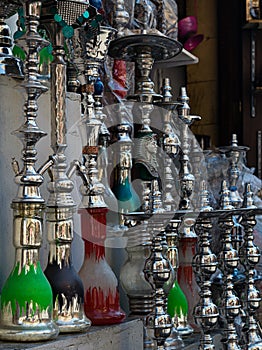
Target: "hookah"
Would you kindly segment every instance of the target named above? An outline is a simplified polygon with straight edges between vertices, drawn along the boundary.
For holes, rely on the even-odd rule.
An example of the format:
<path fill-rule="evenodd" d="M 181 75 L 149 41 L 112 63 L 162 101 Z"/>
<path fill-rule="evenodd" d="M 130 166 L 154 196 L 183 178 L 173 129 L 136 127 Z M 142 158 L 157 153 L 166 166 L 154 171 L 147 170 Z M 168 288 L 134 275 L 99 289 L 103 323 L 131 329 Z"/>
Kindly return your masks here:
<path fill-rule="evenodd" d="M 177 272 L 179 264 L 178 253 L 178 230 L 181 224 L 181 219 L 176 217 L 176 214 L 170 221 L 165 230 L 168 248 L 167 249 L 167 257 L 170 262 L 174 272 L 174 276 L 169 280 L 164 289 L 167 297 L 167 310 L 172 319 L 173 326 L 170 337 L 166 339 L 165 347 L 169 349 L 181 349 L 185 346 L 180 336 L 184 336 L 191 333 L 191 327 L 188 326 L 187 321 L 188 305 L 187 300 L 183 292 L 178 283 L 177 276 Z M 163 198 L 163 205 L 165 210 L 168 211 L 176 210 L 176 201 L 171 192 L 173 188 L 174 179 L 172 175 L 172 165 L 178 155 L 180 148 L 180 142 L 172 124 L 172 118 L 176 109 L 180 103 L 176 101 L 172 101 L 171 87 L 169 78 L 165 78 L 163 81 L 163 85 L 162 89 L 163 95 L 162 102 L 155 103 L 166 110 L 163 115 L 163 132 L 160 136 L 160 143 L 162 148 L 167 156 L 164 159 L 164 175 Z"/>
<path fill-rule="evenodd" d="M 227 183 L 224 179 L 221 184 L 220 201 L 220 206 L 221 210 L 225 211 L 225 214 L 220 216 L 218 222 L 220 229 L 221 227 L 222 243 L 222 247 L 220 252 L 218 255 L 218 265 L 222 274 L 222 293 L 218 304 L 219 312 L 223 326 L 223 337 L 221 341 L 223 344 L 225 349 L 233 349 L 240 350 L 241 348 L 239 344 L 238 335 L 235 326 L 235 320 L 239 315 L 241 306 L 239 298 L 234 294 L 233 277 L 233 270 L 237 267 L 239 259 L 237 251 L 233 248 L 231 236 L 231 232 L 234 225 L 233 218 L 235 208 L 231 205 L 230 196 L 230 192 L 227 187 Z"/>
<path fill-rule="evenodd" d="M 80 188 L 82 196 L 81 206 L 78 211 L 81 217 L 82 239 L 84 240 L 85 250 L 84 262 L 79 273 L 83 280 L 85 291 L 85 297 L 84 306 L 86 315 L 91 321 L 93 325 L 112 324 L 121 322 L 125 318 L 125 314 L 120 308 L 119 300 L 118 283 L 115 275 L 105 259 L 106 219 L 108 209 L 104 200 L 104 186 L 99 180 L 99 169 L 97 169 L 97 159 L 99 152 L 99 136 L 102 124 L 101 120 L 97 119 L 95 113 L 94 87 L 99 75 L 99 67 L 103 64 L 109 43 L 115 31 L 110 27 L 101 26 L 97 23 L 96 29 L 97 37 L 88 37 L 85 29 L 83 26 L 76 29 L 74 35 L 71 40 L 71 49 L 73 53 L 73 62 L 78 70 L 78 78 L 81 85 L 82 103 L 82 116 L 79 124 L 79 128 L 83 145 L 82 150 L 83 162 L 76 161 L 70 172 L 70 176 L 75 169 L 77 174 L 81 177 L 83 183 Z"/>
<path fill-rule="evenodd" d="M 232 134 L 231 145 L 218 148 L 220 154 L 228 159 L 229 163 L 228 172 L 227 170 L 231 203 L 235 209 L 241 207 L 243 201 L 242 197 L 239 193 L 238 188 L 238 182 L 240 174 L 239 164 L 241 159 L 241 157 L 245 159 L 246 152 L 249 150 L 249 147 L 243 146 L 238 146 L 237 134 Z M 242 219 L 241 215 L 237 216 L 233 216 L 234 225 L 232 231 L 232 243 L 234 248 L 238 251 L 243 241 L 243 227 L 241 223 Z M 242 284 L 245 280 L 245 276 L 242 265 L 238 264 L 238 267 L 234 271 L 233 278 L 234 286 L 238 294 L 241 293 L 242 288 Z"/>
<path fill-rule="evenodd" d="M 199 202 L 200 214 L 196 221 L 195 229 L 198 235 L 197 252 L 193 258 L 193 262 L 192 263 L 194 271 L 197 277 L 197 281 L 200 288 L 199 293 L 200 299 L 193 312 L 196 323 L 201 329 L 200 343 L 198 348 L 199 350 L 206 349 L 215 349 L 215 347 L 210 332 L 214 328 L 217 323 L 219 314 L 217 306 L 212 302 L 211 283 L 210 278 L 212 274 L 214 274 L 217 268 L 217 259 L 215 254 L 211 250 L 209 237 L 212 226 L 212 222 L 211 217 L 214 211 L 209 202 L 209 193 L 206 188 L 206 181 L 200 181 L 200 194 Z"/>
<path fill-rule="evenodd" d="M 152 311 L 153 305 L 153 291 L 152 287 L 146 279 L 143 272 L 145 259 L 149 257 L 151 237 L 147 230 L 147 222 L 145 218 L 143 220 L 138 218 L 135 220 L 129 219 L 128 214 L 138 211 L 141 207 L 145 211 L 148 201 L 143 194 L 143 201 L 140 199 L 131 182 L 132 156 L 132 143 L 131 136 L 132 128 L 128 116 L 128 108 L 133 106 L 128 102 L 124 104 L 118 103 L 115 115 L 119 115 L 119 123 L 114 128 L 114 135 L 117 159 L 115 159 L 115 166 L 114 181 L 112 189 L 118 201 L 120 220 L 120 227 L 124 229 L 123 237 L 126 241 L 125 249 L 128 255 L 126 260 L 122 266 L 120 272 L 120 278 L 121 284 L 128 298 L 129 304 L 129 317 L 139 317 L 144 321 L 147 314 Z M 144 347 L 149 349 L 154 347 L 152 340 L 148 338 L 147 331 L 144 327 Z"/>
<path fill-rule="evenodd" d="M 18 78 L 23 78 L 23 69 L 22 62 L 12 54 L 12 40 L 9 26 L 7 24 L 5 20 L 12 16 L 16 13 L 19 7 L 21 7 L 21 1 L 17 0 L 10 1 L 8 0 L 1 0 L 0 3 L 0 63 L 0 75 L 6 75 Z"/>
<path fill-rule="evenodd" d="M 15 181 L 18 186 L 18 192 L 16 198 L 11 202 L 14 215 L 13 226 L 13 240 L 16 251 L 16 255 L 14 267 L 2 289 L 1 306 L 0 339 L 12 341 L 36 341 L 53 339 L 57 336 L 59 331 L 53 319 L 53 310 L 52 289 L 40 266 L 39 255 L 42 239 L 42 235 L 44 200 L 41 195 L 39 188 L 43 182 L 43 174 L 50 165 L 50 161 L 43 165 L 38 171 L 35 169 L 36 155 L 35 143 L 47 134 L 39 128 L 36 121 L 38 107 L 37 102 L 38 97 L 47 89 L 38 81 L 38 54 L 40 49 L 50 43 L 42 39 L 37 31 L 40 16 L 41 6 L 41 1 L 22 1 L 25 20 L 26 32 L 19 40 L 19 44 L 26 53 L 25 72 L 25 78 L 23 86 L 28 94 L 24 106 L 24 112 L 25 122 L 14 134 L 22 141 L 23 145 L 22 157 L 23 161 L 23 169 L 19 170 L 18 162 L 14 159 L 13 164 L 15 175 Z"/>
<path fill-rule="evenodd" d="M 67 118 L 66 111 L 66 66 L 64 45 L 67 38 L 72 36 L 75 28 L 94 19 L 96 12 L 86 1 L 43 1 L 41 23 L 46 29 L 51 41 L 53 49 L 53 60 L 51 65 L 51 146 L 54 152 L 54 161 L 49 174 L 51 179 L 48 185 L 49 197 L 47 202 L 46 215 L 47 238 L 50 248 L 47 267 L 45 273 L 51 285 L 53 292 L 54 317 L 61 333 L 82 332 L 87 330 L 91 324 L 90 320 L 86 318 L 84 311 L 84 289 L 83 284 L 71 261 L 71 247 L 74 229 L 73 217 L 76 207 L 71 194 L 74 186 L 66 173 L 68 167 L 65 152 L 67 146 L 66 133 Z"/>
<path fill-rule="evenodd" d="M 239 253 L 240 262 L 244 266 L 246 279 L 242 292 L 241 299 L 243 303 L 243 307 L 245 314 L 245 324 L 242 330 L 242 340 L 243 344 L 242 348 L 248 350 L 258 350 L 262 349 L 262 344 L 261 331 L 259 330 L 258 323 L 255 317 L 256 312 L 259 307 L 261 299 L 259 292 L 255 286 L 254 279 L 255 272 L 254 267 L 259 262 L 260 256 L 259 248 L 253 242 L 254 238 L 253 231 L 255 224 L 256 226 L 255 214 L 261 212 L 253 203 L 253 195 L 250 184 L 246 182 L 245 187 L 243 203 L 242 207 L 248 210 L 243 215 L 242 223 L 245 232 L 243 244 L 240 248 Z"/>
<path fill-rule="evenodd" d="M 194 229 L 197 213 L 192 211 L 191 196 L 193 192 L 195 184 L 195 178 L 191 171 L 191 166 L 189 156 L 191 149 L 191 141 L 188 128 L 196 120 L 200 120 L 199 116 L 190 115 L 189 98 L 185 87 L 181 87 L 180 95 L 177 100 L 182 104 L 177 107 L 178 117 L 183 123 L 181 123 L 181 137 L 180 168 L 179 176 L 180 186 L 180 198 L 179 209 L 185 212 L 180 228 L 179 247 L 179 258 L 178 283 L 185 294 L 188 301 L 188 321 L 189 325 L 188 334 L 190 334 L 190 328 L 192 333 L 194 329 L 198 330 L 193 318 L 193 308 L 197 301 L 197 286 L 192 266 L 192 259 L 196 252 L 197 236 Z"/>

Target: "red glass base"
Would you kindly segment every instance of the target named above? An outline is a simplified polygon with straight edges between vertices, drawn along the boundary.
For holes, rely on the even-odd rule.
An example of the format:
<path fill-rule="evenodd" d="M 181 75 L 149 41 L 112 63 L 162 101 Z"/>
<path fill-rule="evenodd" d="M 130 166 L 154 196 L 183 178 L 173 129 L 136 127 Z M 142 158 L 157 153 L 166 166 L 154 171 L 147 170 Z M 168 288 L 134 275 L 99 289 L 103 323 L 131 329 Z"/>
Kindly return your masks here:
<path fill-rule="evenodd" d="M 91 291 L 91 287 L 85 294 L 85 302 L 84 306 L 86 315 L 91 321 L 93 325 L 100 325 L 113 324 L 122 322 L 125 318 L 125 313 L 120 309 L 119 304 L 119 295 L 117 291 L 114 296 L 110 290 L 107 296 L 105 292 L 99 288 L 99 291 L 95 286 Z"/>
<path fill-rule="evenodd" d="M 104 241 L 106 237 L 106 216 L 108 209 L 106 208 L 88 208 L 79 210 L 81 215 L 82 235 L 85 246 L 85 255 L 84 262 L 79 272 L 79 274 L 83 281 L 85 293 L 84 302 L 84 308 L 86 316 L 90 319 L 93 325 L 102 325 L 119 323 L 123 321 L 125 317 L 125 313 L 121 310 L 120 305 L 118 286 L 118 281 L 113 271 L 107 262 L 105 256 L 105 252 Z"/>

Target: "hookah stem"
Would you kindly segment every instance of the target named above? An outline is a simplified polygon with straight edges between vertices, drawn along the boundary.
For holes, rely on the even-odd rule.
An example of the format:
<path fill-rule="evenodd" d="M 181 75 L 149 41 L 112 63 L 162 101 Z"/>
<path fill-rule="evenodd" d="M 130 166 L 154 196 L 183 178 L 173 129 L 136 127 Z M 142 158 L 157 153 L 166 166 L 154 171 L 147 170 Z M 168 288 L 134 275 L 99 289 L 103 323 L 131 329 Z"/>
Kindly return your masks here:
<path fill-rule="evenodd" d="M 54 24 L 56 29 L 52 36 L 53 48 L 53 54 L 54 58 L 51 64 L 51 146 L 56 156 L 57 161 L 53 166 L 53 177 L 54 185 L 58 187 L 54 203 L 51 204 L 58 208 L 60 207 L 63 212 L 67 211 L 67 219 L 71 219 L 75 210 L 75 204 L 71 195 L 73 188 L 73 184 L 65 172 L 67 167 L 66 157 L 64 153 L 67 146 L 66 133 L 66 80 L 67 82 L 66 73 L 65 52 L 64 48 L 65 40 L 61 29 L 58 24 Z M 73 227 L 70 231 L 73 232 Z M 70 227 L 72 224 L 71 220 Z"/>
<path fill-rule="evenodd" d="M 39 229 L 41 235 L 41 225 L 39 221 L 43 207 L 44 201 L 40 194 L 39 187 L 43 182 L 43 178 L 41 174 L 37 173 L 34 167 L 37 152 L 35 146 L 36 143 L 45 133 L 39 129 L 36 123 L 37 112 L 38 108 L 37 99 L 46 88 L 37 81 L 38 69 L 38 50 L 35 39 L 32 39 L 28 33 L 33 33 L 38 37 L 37 29 L 38 23 L 37 15 L 32 15 L 34 4 L 31 5 L 26 3 L 24 6 L 24 12 L 28 15 L 26 16 L 27 34 L 27 38 L 26 42 L 28 50 L 25 67 L 25 82 L 24 86 L 27 92 L 27 98 L 24 105 L 25 124 L 22 130 L 21 129 L 16 132 L 23 140 L 24 147 L 22 152 L 23 156 L 24 167 L 22 172 L 24 176 L 23 183 L 20 179 L 18 197 L 20 193 L 22 198 L 14 199 L 12 205 L 13 209 L 15 210 L 26 219 L 33 217 L 38 221 Z M 30 262 L 33 263 L 38 259 L 38 237 L 30 237 L 31 243 L 34 241 L 32 254 L 28 252 L 30 257 L 34 259 Z M 39 10 L 39 4 L 35 4 L 35 11 Z M 34 132 L 30 132 L 30 126 L 31 128 L 35 128 Z M 28 246 L 25 250 L 29 250 L 30 244 Z M 32 234 L 36 234 L 34 229 Z M 28 261 L 23 261 L 27 265 Z M 29 132 L 26 134 L 25 129 Z M 25 194 L 27 194 L 27 198 L 25 198 Z M 41 39 L 39 36 L 39 42 Z"/>
<path fill-rule="evenodd" d="M 61 30 L 57 30 L 55 37 L 56 41 L 53 49 L 53 53 L 54 59 L 51 64 L 51 146 L 55 152 L 63 152 L 66 147 L 66 64 L 64 60 L 64 55 L 65 53 L 63 48 L 64 44 L 64 40 L 63 35 Z"/>

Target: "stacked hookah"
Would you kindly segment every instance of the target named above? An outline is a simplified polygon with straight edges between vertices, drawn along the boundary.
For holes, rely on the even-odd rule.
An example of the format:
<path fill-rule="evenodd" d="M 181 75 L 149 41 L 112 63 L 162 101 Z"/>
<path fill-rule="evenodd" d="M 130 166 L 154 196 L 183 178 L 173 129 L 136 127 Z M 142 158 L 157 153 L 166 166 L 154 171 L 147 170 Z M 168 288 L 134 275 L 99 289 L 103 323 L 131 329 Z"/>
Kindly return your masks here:
<path fill-rule="evenodd" d="M 259 333 L 257 323 L 253 318 L 261 299 L 258 291 L 254 285 L 255 265 L 259 262 L 260 253 L 253 241 L 253 229 L 255 225 L 255 215 L 259 214 L 260 210 L 254 206 L 250 184 L 245 184 L 243 198 L 239 194 L 237 185 L 240 173 L 239 164 L 241 157 L 245 156 L 248 147 L 238 145 L 237 136 L 233 133 L 232 138 L 231 145 L 219 148 L 222 155 L 226 155 L 229 161 L 228 176 L 229 187 L 227 189 L 227 181 L 223 179 L 221 187 L 221 195 L 220 210 L 227 210 L 229 214 L 223 219 L 219 219 L 219 223 L 222 229 L 222 251 L 219 255 L 219 266 L 222 272 L 222 296 L 219 302 L 220 312 L 221 317 L 224 322 L 224 337 L 222 341 L 226 346 L 238 349 L 247 348 L 261 349 L 261 336 Z M 243 326 L 236 329 L 236 318 L 240 318 Z M 252 312 L 251 304 L 254 308 Z"/>
<path fill-rule="evenodd" d="M 101 139 L 108 137 L 101 112 L 101 97 L 103 89 L 99 77 L 99 68 L 103 65 L 114 30 L 109 27 L 100 27 L 101 15 L 87 1 L 42 1 L 22 1 L 18 3 L 13 1 L 4 7 L 11 9 L 1 17 L 7 18 L 19 4 L 23 5 L 26 31 L 18 42 L 26 53 L 24 87 L 27 94 L 24 109 L 25 122 L 15 133 L 23 143 L 23 169 L 19 170 L 18 161 L 12 160 L 18 192 L 12 203 L 14 214 L 14 243 L 16 250 L 15 266 L 2 290 L 1 307 L 0 340 L 35 341 L 53 339 L 61 332 L 81 332 L 87 330 L 91 324 L 120 323 L 126 316 L 120 309 L 116 278 L 105 259 L 106 217 L 108 209 L 104 199 L 104 187 L 99 179 L 98 155 L 103 146 Z M 165 80 L 162 95 L 155 93 L 153 83 L 149 77 L 154 60 L 165 60 L 178 54 L 182 47 L 175 40 L 150 32 L 147 27 L 148 15 L 147 9 L 142 6 L 142 30 L 137 34 L 123 36 L 123 25 L 127 18 L 123 9 L 123 3 L 119 1 L 117 10 L 122 19 L 119 25 L 122 36 L 111 42 L 109 54 L 113 57 L 136 63 L 135 93 L 126 97 L 132 103 L 137 102 L 142 118 L 137 134 L 133 167 L 131 159 L 131 125 L 124 122 L 126 112 L 121 105 L 119 109 L 120 123 L 116 128 L 116 138 L 119 144 L 120 161 L 117 170 L 120 178 L 130 181 L 132 169 L 134 178 L 140 180 L 142 195 L 133 207 L 134 212 L 121 208 L 121 218 L 136 222 L 128 240 L 129 259 L 122 269 L 121 282 L 128 292 L 131 314 L 143 318 L 145 326 L 145 348 L 170 349 L 182 349 L 184 345 L 167 312 L 167 294 L 171 292 L 178 266 L 178 238 L 196 230 L 198 234 L 198 249 L 193 259 L 193 268 L 197 277 L 200 299 L 194 310 L 196 324 L 201 328 L 200 349 L 215 349 L 210 332 L 216 324 L 219 312 L 224 327 L 222 343 L 225 349 L 262 349 L 262 342 L 255 316 L 260 300 L 259 293 L 254 284 L 254 269 L 259 260 L 260 252 L 254 243 L 253 230 L 256 223 L 255 216 L 262 211 L 254 206 L 250 185 L 246 184 L 243 202 L 237 194 L 236 183 L 238 176 L 237 164 L 240 150 L 235 137 L 229 150 L 231 158 L 230 189 L 223 180 L 221 190 L 220 209 L 214 210 L 210 207 L 205 182 L 200 185 L 199 214 L 196 219 L 190 203 L 195 179 L 190 172 L 188 128 L 196 118 L 189 113 L 188 98 L 183 87 L 178 103 L 171 101 L 169 81 Z M 52 125 L 51 146 L 54 153 L 39 170 L 35 169 L 37 151 L 34 146 L 45 134 L 37 125 L 37 99 L 47 89 L 38 81 L 38 54 L 41 48 L 50 44 L 37 33 L 39 22 L 46 28 L 52 44 L 54 59 L 51 66 L 51 121 Z M 79 82 L 82 98 L 82 113 L 79 127 L 83 143 L 81 161 L 75 161 L 69 171 L 64 153 L 66 148 L 66 68 L 64 47 L 65 39 L 73 51 L 71 64 L 77 68 L 74 73 Z M 79 210 L 85 247 L 85 260 L 78 276 L 71 263 L 71 245 L 73 237 L 73 217 L 76 207 L 71 195 L 73 184 L 70 178 L 74 172 L 82 178 L 81 188 L 82 202 Z M 165 158 L 163 190 L 156 158 L 156 136 L 152 127 L 150 116 L 155 104 L 168 110 L 164 120 L 164 134 L 159 137 L 160 144 L 169 157 Z M 42 236 L 43 213 L 45 202 L 40 193 L 44 173 L 48 170 L 51 180 L 48 185 L 50 195 L 46 205 L 47 233 L 50 249 L 48 264 L 44 274 L 40 266 L 39 258 Z M 175 202 L 171 192 L 171 168 L 180 148 L 180 195 L 179 210 L 175 213 Z M 217 308 L 211 300 L 210 277 L 215 271 L 218 265 L 222 273 L 222 297 Z M 210 231 L 212 227 L 212 218 L 218 218 L 222 239 L 222 250 L 216 259 L 210 248 Z M 243 290 L 239 299 L 234 292 L 234 273 L 240 261 L 244 269 L 245 280 Z M 170 114 L 176 108 L 183 123 L 181 145 L 170 125 Z M 240 217 L 245 239 L 237 240 L 237 245 L 233 247 L 232 232 L 235 224 L 234 217 Z M 241 300 L 244 316 L 244 326 L 239 337 L 236 331 L 235 322 L 240 312 Z M 123 276 L 134 277 L 136 288 Z"/>
<path fill-rule="evenodd" d="M 3 289 L 1 309 L 1 339 L 20 341 L 35 341 L 51 339 L 62 333 L 87 331 L 91 323 L 84 313 L 88 314 L 91 300 L 93 310 L 101 311 L 97 324 L 121 322 L 126 315 L 120 310 L 115 276 L 109 275 L 111 285 L 107 286 L 110 294 L 98 299 L 100 306 L 91 298 L 84 301 L 84 287 L 71 262 L 71 245 L 73 237 L 73 216 L 75 205 L 71 196 L 73 184 L 66 173 L 67 165 L 64 152 L 66 148 L 66 111 L 65 107 L 66 85 L 66 68 L 64 47 L 65 41 L 73 36 L 76 29 L 85 23 L 82 32 L 86 46 L 84 56 L 90 39 L 90 32 L 86 31 L 87 25 L 91 29 L 98 27 L 101 18 L 96 9 L 84 1 L 51 1 L 43 3 L 41 17 L 41 24 L 47 31 L 52 43 L 54 59 L 51 66 L 51 121 L 52 131 L 51 140 L 54 153 L 37 172 L 34 167 L 36 156 L 35 143 L 46 134 L 36 125 L 37 99 L 46 88 L 38 82 L 38 52 L 43 47 L 49 45 L 38 33 L 37 28 L 40 18 L 41 2 L 25 2 L 23 10 L 27 30 L 19 42 L 25 52 L 28 51 L 25 69 L 25 86 L 28 96 L 25 106 L 25 123 L 16 133 L 24 144 L 23 155 L 24 166 L 21 172 L 15 159 L 13 164 L 19 189 L 17 197 L 13 201 L 12 206 L 14 210 L 14 239 L 16 250 L 16 261 L 15 266 Z M 101 209 L 96 201 L 102 193 L 96 177 L 96 165 L 94 159 L 97 155 L 95 151 L 97 146 L 91 145 L 88 153 L 88 175 L 84 164 L 77 169 L 84 180 L 84 205 L 86 200 L 91 210 Z M 46 209 L 47 233 L 50 249 L 47 268 L 44 275 L 41 269 L 38 255 L 41 244 L 42 228 L 42 213 L 44 206 L 44 200 L 40 194 L 39 187 L 43 181 L 43 173 L 48 170 L 51 180 L 48 186 L 50 194 Z M 86 244 L 89 259 L 91 252 L 98 252 L 97 259 L 105 264 L 100 240 L 97 244 Z M 103 240 L 105 224 L 100 227 L 94 219 L 91 223 L 93 236 L 100 235 Z M 90 114 L 93 106 L 89 104 L 88 110 L 90 119 L 82 118 L 89 127 L 88 135 L 93 126 Z M 104 285 L 99 286 L 95 285 L 93 292 L 107 292 Z M 92 272 L 83 278 L 92 286 Z M 84 101 L 83 110 L 87 113 L 86 102 L 91 100 L 89 94 Z M 108 32 L 102 43 L 108 46 Z M 102 207 L 102 222 L 107 208 Z M 97 321 L 96 315 L 91 314 L 93 323 Z M 97 52 L 91 43 L 92 53 Z M 94 42 L 97 33 L 92 32 Z M 94 214 L 98 217 L 101 224 L 101 215 Z M 20 290 L 19 295 L 13 293 Z M 86 217 L 83 223 L 85 229 Z M 22 285 L 27 288 L 17 288 Z M 87 293 L 91 292 L 86 287 Z M 89 70 L 87 76 L 91 75 Z M 106 272 L 110 271 L 109 266 Z"/>
<path fill-rule="evenodd" d="M 183 342 L 180 336 L 184 337 L 192 334 L 193 330 L 188 321 L 188 301 L 178 282 L 177 273 L 179 266 L 179 253 L 178 249 L 180 234 L 179 230 L 182 222 L 181 217 L 175 214 L 165 229 L 168 247 L 167 256 L 172 266 L 174 272 L 174 276 L 165 287 L 165 292 L 167 296 L 167 309 L 170 316 L 172 317 L 173 327 L 171 336 L 167 340 L 165 345 L 169 348 L 179 349 L 184 347 Z M 166 211 L 175 211 L 179 208 L 178 199 L 173 196 L 174 188 L 173 184 L 174 178 L 174 163 L 178 158 L 181 151 L 181 143 L 177 135 L 178 133 L 175 129 L 174 121 L 177 129 L 182 124 L 177 116 L 177 110 L 183 106 L 183 101 L 173 101 L 172 96 L 169 78 L 165 78 L 162 87 L 163 96 L 162 101 L 157 104 L 166 110 L 163 114 L 163 133 L 160 137 L 160 141 L 161 147 L 167 156 L 164 159 L 164 175 L 163 198 L 163 204 Z M 184 130 L 184 123 L 181 128 Z"/>
<path fill-rule="evenodd" d="M 227 171 L 231 205 L 235 208 L 239 208 L 242 206 L 243 200 L 242 196 L 240 195 L 238 187 L 239 179 L 241 173 L 239 164 L 241 160 L 245 159 L 246 152 L 250 149 L 247 147 L 238 145 L 237 134 L 232 134 L 231 144 L 229 146 L 219 147 L 218 149 L 221 155 L 227 159 L 229 163 L 229 166 Z M 238 251 L 242 243 L 243 239 L 243 228 L 241 224 L 242 218 L 241 216 L 233 216 L 234 225 L 232 231 L 232 241 L 234 248 Z M 241 270 L 241 266 L 238 266 L 234 272 L 234 284 L 236 289 L 241 289 L 241 283 L 245 278 L 245 277 Z"/>
<path fill-rule="evenodd" d="M 139 129 L 135 133 L 134 162 L 132 168 L 132 178 L 140 181 L 141 189 L 141 212 L 126 213 L 126 219 L 132 219 L 138 223 L 137 230 L 132 231 L 132 248 L 128 247 L 129 258 L 123 268 L 121 275 L 121 281 L 128 295 L 131 315 L 138 315 L 144 320 L 145 328 L 144 347 L 162 349 L 171 333 L 172 327 L 171 319 L 166 310 L 166 297 L 164 289 L 164 285 L 173 278 L 172 267 L 164 252 L 166 245 L 165 227 L 172 215 L 169 211 L 164 211 L 162 200 L 160 178 L 156 157 L 157 146 L 156 141 L 156 136 L 151 128 L 150 114 L 154 108 L 154 103 L 162 101 L 162 96 L 154 91 L 154 85 L 149 77 L 154 60 L 164 60 L 174 56 L 180 52 L 181 48 L 178 42 L 162 35 L 161 40 L 158 35 L 147 30 L 147 9 L 140 4 L 142 13 L 140 18 L 144 18 L 143 27 L 140 33 L 120 37 L 111 42 L 109 49 L 110 56 L 128 61 L 135 62 L 135 93 L 127 96 L 127 100 L 133 102 L 133 107 L 138 109 L 142 116 Z M 139 224 L 143 221 L 142 232 L 149 232 L 152 238 L 149 256 L 146 252 L 146 241 L 142 242 L 138 236 Z M 139 280 L 134 280 L 136 287 L 130 288 L 130 285 L 123 276 L 131 271 L 139 271 Z M 146 304 L 142 296 L 143 289 L 149 297 Z M 150 289 L 146 281 L 152 285 Z M 137 259 L 137 253 L 142 255 Z M 135 257 L 131 254 L 135 250 Z M 152 299 L 152 304 L 148 302 Z"/>
<path fill-rule="evenodd" d="M 20 38 L 19 42 L 26 54 L 24 86 L 27 96 L 24 106 L 24 112 L 25 122 L 15 133 L 22 142 L 23 168 L 19 170 L 18 162 L 14 160 L 13 165 L 15 173 L 15 181 L 18 186 L 18 192 L 16 198 L 11 201 L 14 215 L 13 240 L 16 251 L 15 265 L 2 290 L 1 301 L 1 315 L 0 338 L 4 340 L 23 341 L 37 341 L 55 338 L 58 334 L 58 328 L 53 320 L 53 308 L 52 289 L 41 268 L 39 258 L 39 250 L 41 246 L 42 235 L 44 200 L 40 193 L 40 187 L 43 182 L 43 174 L 50 164 L 44 164 L 37 172 L 35 165 L 37 152 L 35 148 L 36 142 L 46 135 L 37 125 L 36 120 L 38 107 L 37 100 L 41 93 L 47 90 L 38 80 L 38 51 L 49 43 L 42 39 L 37 31 L 39 22 L 41 7 L 41 1 L 22 1 L 26 27 L 26 33 Z"/>
<path fill-rule="evenodd" d="M 180 235 L 179 246 L 179 257 L 178 280 L 180 286 L 186 296 L 188 303 L 188 317 L 187 334 L 193 333 L 193 328 L 197 328 L 193 318 L 193 308 L 198 297 L 196 292 L 197 287 L 192 267 L 192 259 L 196 252 L 197 238 L 195 227 L 197 212 L 200 209 L 193 205 L 193 194 L 197 185 L 195 176 L 192 173 L 192 169 L 190 159 L 193 144 L 189 129 L 195 120 L 202 119 L 198 116 L 192 115 L 190 113 L 189 98 L 185 87 L 181 87 L 180 95 L 177 100 L 182 104 L 177 107 L 178 114 L 178 118 L 182 121 L 181 126 L 181 150 L 179 159 L 180 163 L 179 179 L 180 185 L 180 195 L 179 210 L 182 210 L 186 214 L 183 216 L 179 231 Z"/>

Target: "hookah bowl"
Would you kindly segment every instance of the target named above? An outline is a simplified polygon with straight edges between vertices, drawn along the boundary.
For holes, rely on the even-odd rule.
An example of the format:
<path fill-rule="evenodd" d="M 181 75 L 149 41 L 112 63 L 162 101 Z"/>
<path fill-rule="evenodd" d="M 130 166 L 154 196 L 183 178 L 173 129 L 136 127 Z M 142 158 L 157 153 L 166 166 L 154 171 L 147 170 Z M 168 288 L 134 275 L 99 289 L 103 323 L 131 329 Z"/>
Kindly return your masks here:
<path fill-rule="evenodd" d="M 23 78 L 22 65 L 21 61 L 17 58 L 13 56 L 12 51 L 12 40 L 11 36 L 10 29 L 6 23 L 6 19 L 14 15 L 19 7 L 21 6 L 21 2 L 17 0 L 11 0 L 13 1 L 5 0 L 1 0 L 0 3 L 0 75 L 9 75 L 13 77 L 19 78 Z"/>
<path fill-rule="evenodd" d="M 27 53 L 26 62 L 26 73 L 23 85 L 27 93 L 27 97 L 24 107 L 25 122 L 15 133 L 17 137 L 21 139 L 24 147 L 22 152 L 24 165 L 20 172 L 17 161 L 13 160 L 13 168 L 15 172 L 15 181 L 18 186 L 17 196 L 12 202 L 14 217 L 14 236 L 13 240 L 16 251 L 15 265 L 2 290 L 1 303 L 0 339 L 14 341 L 37 341 L 55 338 L 58 334 L 58 329 L 53 319 L 52 289 L 41 268 L 39 258 L 39 251 L 42 240 L 42 235 L 44 200 L 41 196 L 39 188 L 43 181 L 43 173 L 48 168 L 44 165 L 37 173 L 34 167 L 37 152 L 35 148 L 36 142 L 46 135 L 44 131 L 40 130 L 36 123 L 37 111 L 37 98 L 47 89 L 37 80 L 38 74 L 38 53 L 41 47 L 48 45 L 39 35 L 37 31 L 41 8 L 41 1 L 22 1 L 26 22 L 26 32 L 19 42 Z"/>

